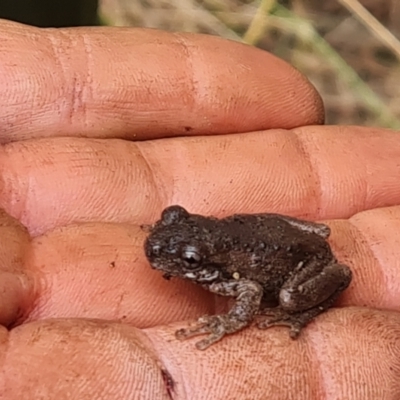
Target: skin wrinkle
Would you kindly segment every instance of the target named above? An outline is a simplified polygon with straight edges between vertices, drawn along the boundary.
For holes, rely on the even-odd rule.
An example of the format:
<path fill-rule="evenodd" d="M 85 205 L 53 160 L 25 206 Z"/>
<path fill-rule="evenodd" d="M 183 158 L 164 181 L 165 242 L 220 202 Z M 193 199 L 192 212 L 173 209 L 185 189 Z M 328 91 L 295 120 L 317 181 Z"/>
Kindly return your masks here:
<path fill-rule="evenodd" d="M 201 104 L 200 97 L 200 81 L 195 79 L 195 71 L 193 62 L 194 54 L 193 49 L 189 46 L 188 42 L 182 34 L 178 33 L 173 33 L 173 35 L 181 46 L 184 57 L 187 74 L 189 75 L 189 80 L 188 85 L 190 88 L 188 91 L 190 92 L 191 100 L 188 104 L 192 105 L 191 110 L 192 114 L 196 114 L 196 105 Z M 188 131 L 184 126 L 182 131 Z M 190 130 L 193 129 L 189 126 Z"/>
<path fill-rule="evenodd" d="M 318 171 L 329 178 L 321 180 L 323 198 L 322 203 L 327 211 L 335 204 L 339 204 L 336 215 L 328 211 L 322 218 L 336 218 L 339 214 L 348 217 L 368 208 L 382 207 L 398 204 L 390 202 L 397 193 L 396 185 L 397 179 L 396 168 L 393 168 L 397 158 L 398 150 L 397 142 L 390 147 L 391 141 L 386 130 L 381 130 L 379 136 L 374 137 L 373 133 L 366 135 L 368 131 L 359 127 L 335 127 L 336 135 L 331 135 L 324 140 L 319 140 L 322 127 L 313 126 L 295 129 L 300 134 L 305 134 L 305 139 L 308 144 L 310 153 L 313 154 L 318 167 Z M 377 141 L 379 137 L 387 142 L 391 155 L 386 149 L 386 157 L 381 161 L 382 156 L 373 149 L 378 145 Z M 343 142 L 347 143 L 340 151 L 341 162 L 336 164 L 335 155 L 339 150 Z M 394 173 L 385 175 L 383 171 L 388 164 L 392 164 L 392 169 Z M 385 188 L 387 198 L 382 198 L 377 187 Z M 371 157 L 371 162 L 366 164 L 365 159 Z M 380 181 L 378 186 L 376 177 L 381 175 Z M 346 173 L 351 169 L 351 174 Z"/>
<path fill-rule="evenodd" d="M 307 177 L 307 182 L 313 181 L 312 187 L 314 188 L 312 202 L 316 204 L 316 210 L 318 211 L 313 212 L 313 218 L 317 219 L 321 217 L 320 211 L 324 209 L 322 202 L 322 179 L 321 179 L 319 166 L 317 162 L 318 159 L 313 152 L 310 152 L 307 145 L 307 141 L 308 137 L 304 135 L 300 137 L 296 130 L 292 130 L 293 136 L 296 140 L 296 146 L 299 150 L 299 156 L 303 161 L 305 158 L 309 166 L 308 171 L 312 171 L 313 175 Z"/>
<path fill-rule="evenodd" d="M 359 191 L 364 194 L 363 198 L 361 198 L 358 200 L 361 205 L 361 208 L 364 209 L 367 207 L 368 201 L 368 193 L 370 193 L 369 185 L 369 181 L 367 180 L 363 181 L 358 179 L 357 183 L 358 185 L 362 184 L 362 190 Z M 359 167 L 364 166 L 362 173 L 364 175 L 368 175 L 366 171 L 367 169 L 367 165 L 366 167 L 365 163 L 360 160 Z"/>
<path fill-rule="evenodd" d="M 93 60 L 91 44 L 87 39 L 86 35 L 82 35 L 82 40 L 84 53 L 86 57 L 86 79 L 82 81 L 86 84 L 83 84 L 79 98 L 79 106 L 81 110 L 83 123 L 84 128 L 88 128 L 87 112 L 86 107 L 86 101 L 83 99 L 93 98 L 92 91 L 92 83 L 93 83 L 91 71 L 93 67 Z"/>
<path fill-rule="evenodd" d="M 0 387 L 4 388 L 5 392 L 7 389 L 7 368 L 9 356 L 10 344 L 10 337 L 9 332 L 6 327 L 0 326 L 0 346 L 1 350 L 0 355 Z"/>
<path fill-rule="evenodd" d="M 161 374 L 161 369 L 165 369 L 170 375 L 174 383 L 174 388 L 173 393 L 179 394 L 179 398 L 186 399 L 190 391 L 187 386 L 188 381 L 184 372 L 185 366 L 179 358 L 174 350 L 174 346 L 165 346 L 165 344 L 154 332 L 154 328 L 147 328 L 140 331 L 145 335 L 147 341 L 149 342 L 149 348 L 151 345 L 151 352 L 159 361 L 158 365 Z"/>
<path fill-rule="evenodd" d="M 368 249 L 369 255 L 373 257 L 374 260 L 383 272 L 383 270 L 382 266 L 379 261 L 379 260 L 371 247 L 369 243 L 368 237 L 366 236 L 362 230 L 360 230 L 355 220 L 356 219 L 352 217 L 347 220 L 347 221 L 352 228 L 354 228 L 359 236 L 359 238 L 358 242 L 361 244 L 366 244 L 366 248 Z M 358 218 L 358 214 L 356 214 L 355 217 Z"/>
<path fill-rule="evenodd" d="M 51 45 L 54 62 L 58 64 L 59 70 L 63 74 L 58 76 L 63 79 L 60 85 L 64 94 L 67 87 L 71 89 L 69 93 L 69 99 L 66 103 L 68 109 L 61 111 L 67 118 L 63 121 L 72 126 L 77 123 L 82 124 L 83 128 L 87 128 L 88 125 L 86 108 L 87 100 L 93 98 L 87 94 L 91 92 L 90 88 L 92 83 L 91 74 L 89 70 L 89 61 L 91 58 L 91 50 L 90 45 L 85 38 L 85 35 L 75 36 L 76 42 L 78 38 L 83 45 L 81 48 L 83 50 L 72 55 L 77 46 L 71 39 L 71 36 L 62 31 L 52 30 L 48 36 L 48 40 Z M 86 67 L 80 75 L 70 72 L 71 57 L 75 60 L 80 59 L 83 55 L 85 59 L 80 62 L 81 65 Z"/>
<path fill-rule="evenodd" d="M 58 38 L 52 35 L 48 35 L 48 41 L 50 45 L 50 49 L 53 56 L 51 61 L 54 62 L 56 68 L 58 73 L 56 79 L 61 81 L 57 83 L 61 89 L 68 86 L 67 78 L 66 73 L 67 70 L 63 55 L 60 51 L 59 47 L 60 45 Z M 72 90 L 75 90 L 75 85 L 72 85 Z M 68 113 L 66 114 L 70 115 L 72 114 L 72 110 Z M 59 115 L 61 114 L 61 110 L 59 110 Z"/>
<path fill-rule="evenodd" d="M 32 297 L 30 303 L 31 307 L 29 312 L 24 313 L 24 317 L 22 321 L 18 321 L 21 323 L 32 320 L 36 320 L 35 315 L 39 316 L 46 312 L 46 309 L 51 309 L 51 299 L 48 293 L 51 293 L 51 282 L 42 269 L 37 267 L 38 264 L 41 265 L 40 261 L 40 257 L 36 257 L 40 252 L 43 245 L 43 236 L 40 237 L 32 238 L 29 248 L 30 257 L 26 257 L 26 260 L 30 260 L 30 262 L 26 261 L 25 266 L 26 270 L 32 271 L 33 280 L 32 278 Z"/>
<path fill-rule="evenodd" d="M 370 193 L 370 190 L 368 186 L 370 181 L 366 180 L 362 180 L 358 179 L 357 182 L 358 185 L 362 185 L 364 190 L 359 190 L 358 193 L 363 193 L 364 195 L 362 199 L 357 198 L 357 202 L 361 205 L 361 209 L 365 209 L 367 207 L 368 201 L 368 193 Z M 360 159 L 360 162 L 356 164 L 358 168 L 363 167 L 362 173 L 360 175 L 364 176 L 368 176 L 367 171 L 367 166 L 363 159 Z M 346 133 L 345 127 L 338 126 L 338 133 L 339 135 L 343 134 L 347 134 Z M 352 157 L 359 157 L 358 152 L 352 152 Z"/>
<path fill-rule="evenodd" d="M 41 282 L 43 282 L 42 277 L 37 271 L 33 271 L 27 268 L 27 260 L 33 255 L 32 248 L 32 240 L 27 246 L 23 259 L 21 269 L 16 275 L 20 288 L 20 292 L 23 293 L 24 301 L 18 309 L 15 320 L 13 321 L 12 326 L 16 326 L 22 323 L 29 318 L 30 313 L 35 309 L 41 292 L 44 288 Z"/>
<path fill-rule="evenodd" d="M 46 38 L 46 45 L 46 49 L 51 53 L 51 57 L 46 57 L 47 53 L 42 56 L 46 58 L 47 63 L 54 66 L 54 73 L 51 78 L 50 85 L 54 85 L 55 82 L 57 87 L 57 92 L 54 94 L 54 89 L 48 92 L 49 98 L 41 100 L 45 106 L 54 110 L 60 118 L 60 124 L 67 120 L 69 125 L 71 124 L 71 118 L 72 110 L 70 106 L 68 111 L 63 111 L 66 102 L 64 88 L 71 86 L 73 92 L 75 89 L 75 85 L 69 85 L 69 82 L 67 78 L 68 64 L 65 63 L 64 57 L 59 47 L 60 45 L 58 38 L 52 35 L 48 35 Z M 44 83 L 43 81 L 40 86 L 42 86 L 48 82 Z M 69 116 L 66 120 L 65 115 Z M 25 139 L 29 140 L 29 136 Z"/>
<path fill-rule="evenodd" d="M 33 295 L 32 290 L 32 282 L 33 278 L 32 274 L 24 269 L 25 267 L 24 263 L 29 254 L 30 238 L 25 228 L 16 220 L 8 216 L 4 211 L 0 210 L 0 231 L 4 236 L 0 249 L 1 269 L 2 277 L 0 287 L 1 302 L 0 311 L 0 319 L 2 324 L 8 326 L 14 322 L 16 318 L 22 319 L 24 314 L 29 312 L 30 300 Z"/>
<path fill-rule="evenodd" d="M 157 177 L 161 175 L 156 173 L 151 161 L 148 158 L 145 151 L 145 147 L 144 147 L 139 144 L 136 147 L 137 151 L 140 156 L 145 168 L 149 171 L 149 175 L 152 182 L 153 182 L 154 188 L 158 196 L 157 202 L 159 207 L 162 208 L 165 203 L 166 205 L 166 200 L 168 197 L 166 193 L 166 188 L 164 180 Z"/>
<path fill-rule="evenodd" d="M 334 387 L 335 381 L 334 377 L 337 372 L 330 364 L 330 359 L 326 352 L 327 334 L 325 333 L 326 329 L 320 329 L 319 324 L 312 324 L 312 333 L 307 335 L 308 345 L 312 350 L 313 358 L 316 362 L 318 377 L 320 392 L 324 396 L 318 398 L 330 400 L 330 394 L 335 391 L 331 388 Z M 337 309 L 332 308 L 329 312 L 333 313 L 337 312 Z M 326 319 L 326 314 L 321 316 L 321 319 Z"/>
<path fill-rule="evenodd" d="M 377 234 L 375 229 L 372 231 L 370 235 L 366 235 L 365 226 L 365 221 L 364 216 L 367 217 L 371 213 L 375 212 L 368 210 L 357 214 L 348 220 L 348 222 L 357 232 L 360 238 L 358 242 L 365 245 L 369 254 L 369 258 L 373 257 L 374 264 L 378 266 L 384 283 L 382 286 L 387 290 L 380 292 L 382 293 L 379 304 L 389 310 L 397 308 L 393 306 L 397 302 L 396 292 L 392 294 L 392 292 L 388 290 L 391 286 L 390 284 L 393 278 L 393 273 L 389 273 L 390 269 L 384 267 L 382 257 L 380 254 L 382 251 L 381 246 L 374 245 L 377 239 L 380 240 L 384 240 L 379 238 L 373 238 L 373 236 Z M 389 214 L 384 214 L 382 218 L 387 218 Z M 387 211 L 391 211 L 389 207 Z"/>
<path fill-rule="evenodd" d="M 332 374 L 336 373 L 331 370 L 331 368 L 327 366 L 327 364 L 326 355 L 324 351 L 325 345 L 324 341 L 324 337 L 320 335 L 318 328 L 314 328 L 314 335 L 309 335 L 309 344 L 312 349 L 313 359 L 315 360 L 318 367 L 319 375 L 319 381 L 320 394 L 323 395 L 320 399 L 329 399 L 328 394 L 329 389 L 333 383 Z"/>
<path fill-rule="evenodd" d="M 358 235 L 358 229 L 348 220 L 331 220 L 329 224 L 332 229 L 332 234 L 329 239 L 335 254 L 339 262 L 346 265 L 349 265 L 353 272 L 353 277 L 349 290 L 344 292 L 343 296 L 339 300 L 338 304 L 342 306 L 360 305 L 371 307 L 378 307 L 382 302 L 382 290 L 380 290 L 381 277 L 380 270 L 375 267 L 375 259 L 368 246 L 363 239 L 363 235 Z M 361 264 L 364 269 L 357 267 Z"/>

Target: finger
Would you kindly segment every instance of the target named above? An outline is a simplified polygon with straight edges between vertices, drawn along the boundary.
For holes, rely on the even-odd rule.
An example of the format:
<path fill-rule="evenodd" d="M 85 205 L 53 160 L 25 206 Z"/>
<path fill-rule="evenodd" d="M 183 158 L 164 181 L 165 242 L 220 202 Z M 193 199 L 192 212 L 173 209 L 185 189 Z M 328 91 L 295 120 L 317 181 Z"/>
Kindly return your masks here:
<path fill-rule="evenodd" d="M 36 296 L 34 289 L 34 279 L 40 278 L 36 275 L 31 275 L 25 263 L 32 255 L 30 252 L 30 238 L 25 228 L 17 221 L 12 218 L 0 209 L 0 273 L 1 277 L 0 286 L 0 324 L 6 326 L 24 320 L 28 312 L 32 310 L 32 301 Z"/>
<path fill-rule="evenodd" d="M 400 206 L 372 210 L 357 214 L 350 219 L 346 229 L 343 223 L 339 223 L 344 229 L 337 229 L 333 242 L 338 244 L 337 248 L 343 255 L 343 263 L 350 259 L 351 265 L 356 266 L 352 286 L 353 293 L 352 304 L 396 310 L 399 310 L 400 298 L 400 270 L 399 251 L 400 239 L 398 233 L 400 229 Z M 338 231 L 342 237 L 338 239 Z"/>
<path fill-rule="evenodd" d="M 311 219 L 346 218 L 362 210 L 400 204 L 400 144 L 397 133 L 381 129 L 346 127 L 305 127 L 295 131 L 274 130 L 256 133 L 195 138 L 179 138 L 133 143 L 119 140 L 109 141 L 64 138 L 36 140 L 5 145 L 0 151 L 0 206 L 27 226 L 34 236 L 60 226 L 77 222 L 100 221 L 138 223 L 152 223 L 158 218 L 162 209 L 170 204 L 181 204 L 192 212 L 221 216 L 241 212 L 276 212 Z"/>
<path fill-rule="evenodd" d="M 1 391 L 3 397 L 12 400 L 45 398 L 50 399 L 155 399 L 166 398 L 164 382 L 158 366 L 160 362 L 152 351 L 145 336 L 137 330 L 126 325 L 108 323 L 104 321 L 76 320 L 49 320 L 36 323 L 24 325 L 8 333 L 3 327 L 1 333 L 2 374 L 1 379 L 3 383 Z"/>
<path fill-rule="evenodd" d="M 327 398 L 356 399 L 374 399 L 378 398 L 397 399 L 400 391 L 398 376 L 400 369 L 400 314 L 359 308 L 332 310 L 318 317 L 316 321 L 306 327 L 297 341 L 290 339 L 286 328 L 275 328 L 262 331 L 252 328 L 224 338 L 204 352 L 195 350 L 194 345 L 200 338 L 195 338 L 181 343 L 174 339 L 173 331 L 156 329 L 147 330 L 158 353 L 165 351 L 174 355 L 175 362 L 170 364 L 169 372 L 179 394 L 191 399 L 204 398 L 223 399 L 232 398 L 315 399 Z"/>
<path fill-rule="evenodd" d="M 31 284 L 38 289 L 31 292 L 30 302 L 35 307 L 24 310 L 24 322 L 38 319 L 64 317 L 74 317 L 95 318 L 127 322 L 138 327 L 148 327 L 191 318 L 192 315 L 213 313 L 215 310 L 213 298 L 200 288 L 189 285 L 179 280 L 175 281 L 172 286 L 157 272 L 150 269 L 143 253 L 144 232 L 136 226 L 112 224 L 91 223 L 93 224 L 71 225 L 34 239 L 31 248 L 32 257 L 27 262 L 25 266 L 30 275 L 36 278 Z"/>
<path fill-rule="evenodd" d="M 21 316 L 18 322 L 57 317 L 81 317 L 123 321 L 143 328 L 224 312 L 228 310 L 227 299 L 214 296 L 190 282 L 185 282 L 179 279 L 165 280 L 159 272 L 151 269 L 143 252 L 144 233 L 134 226 L 113 224 L 89 223 L 63 227 L 33 239 L 24 266 L 26 275 L 32 278 L 24 285 L 19 304 L 25 304 L 24 308 L 20 307 L 14 317 Z M 327 221 L 332 229 L 330 240 L 335 255 L 340 263 L 349 265 L 353 272 L 353 279 L 349 288 L 341 294 L 339 301 L 342 306 L 355 305 L 400 311 L 400 267 L 398 257 L 400 222 L 400 207 L 392 207 L 360 213 L 348 220 Z M 5 299 L 3 304 L 9 304 Z"/>
<path fill-rule="evenodd" d="M 75 28 L 46 30 L 22 25 L 3 20 L 0 24 L 0 54 L 7 55 L 0 58 L 0 94 L 1 142 L 37 137 L 66 136 L 139 139 L 173 136 L 243 132 L 277 127 L 288 128 L 302 125 L 323 123 L 323 103 L 310 83 L 295 69 L 273 55 L 246 45 L 210 36 L 127 28 Z"/>
<path fill-rule="evenodd" d="M 275 328 L 265 331 L 250 329 L 227 337 L 204 352 L 194 350 L 194 340 L 179 343 L 173 336 L 174 327 L 156 328 L 141 332 L 126 325 L 84 320 L 50 320 L 24 325 L 8 334 L 2 331 L 3 355 L 2 381 L 6 382 L 3 392 L 7 399 L 23 399 L 27 392 L 34 399 L 44 392 L 51 398 L 76 399 L 104 397 L 108 399 L 153 398 L 223 399 L 232 398 L 272 398 L 276 399 L 333 397 L 371 400 L 376 398 L 397 399 L 399 391 L 400 319 L 397 313 L 381 312 L 363 309 L 335 310 L 320 317 L 318 322 L 312 323 L 297 341 L 291 341 L 283 328 Z"/>

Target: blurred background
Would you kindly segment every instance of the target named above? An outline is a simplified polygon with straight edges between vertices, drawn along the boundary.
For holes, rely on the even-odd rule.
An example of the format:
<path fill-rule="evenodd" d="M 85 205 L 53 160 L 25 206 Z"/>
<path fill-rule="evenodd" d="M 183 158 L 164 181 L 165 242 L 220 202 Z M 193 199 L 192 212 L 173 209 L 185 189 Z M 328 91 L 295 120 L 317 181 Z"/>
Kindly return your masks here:
<path fill-rule="evenodd" d="M 400 130 L 400 24 L 400 0 L 200 0 L 0 0 L 0 17 L 43 27 L 54 27 L 88 25 L 103 25 L 145 27 L 174 31 L 194 32 L 215 35 L 250 44 L 271 52 L 293 65 L 309 78 L 322 96 L 326 109 L 326 123 L 331 124 L 351 124 L 387 127 Z"/>

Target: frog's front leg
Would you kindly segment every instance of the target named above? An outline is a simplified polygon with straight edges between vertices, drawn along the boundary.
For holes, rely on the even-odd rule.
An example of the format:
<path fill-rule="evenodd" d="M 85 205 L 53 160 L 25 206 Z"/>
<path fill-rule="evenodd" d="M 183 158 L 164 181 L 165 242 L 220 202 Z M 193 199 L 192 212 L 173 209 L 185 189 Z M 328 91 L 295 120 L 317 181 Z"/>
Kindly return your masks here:
<path fill-rule="evenodd" d="M 176 333 L 176 337 L 181 340 L 202 334 L 211 333 L 206 338 L 196 343 L 196 347 L 200 350 L 204 350 L 214 343 L 218 341 L 224 336 L 238 331 L 249 325 L 253 320 L 255 315 L 259 309 L 263 293 L 262 286 L 255 282 L 244 280 L 233 280 L 228 282 L 214 283 L 206 287 L 208 290 L 219 295 L 236 297 L 236 301 L 233 307 L 227 314 L 200 317 L 195 326 L 178 330 Z"/>
<path fill-rule="evenodd" d="M 273 326 L 282 325 L 290 327 L 290 337 L 294 339 L 297 338 L 302 328 L 305 326 L 318 315 L 327 309 L 332 306 L 343 290 L 347 288 L 351 281 L 352 275 L 350 268 L 344 265 L 333 262 L 321 268 L 320 260 L 315 259 L 303 266 L 301 264 L 291 277 L 285 282 L 280 291 L 279 296 L 279 307 L 272 309 L 264 309 L 259 312 L 268 317 L 261 317 L 257 327 L 264 329 Z"/>

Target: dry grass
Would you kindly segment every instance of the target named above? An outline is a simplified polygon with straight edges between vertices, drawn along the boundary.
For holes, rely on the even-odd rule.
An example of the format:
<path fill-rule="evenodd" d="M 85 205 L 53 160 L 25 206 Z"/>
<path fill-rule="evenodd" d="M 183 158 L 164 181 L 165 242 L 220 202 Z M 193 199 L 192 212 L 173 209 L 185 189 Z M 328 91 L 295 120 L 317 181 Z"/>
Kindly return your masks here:
<path fill-rule="evenodd" d="M 206 33 L 248 43 L 269 51 L 286 60 L 305 74 L 319 90 L 325 102 L 328 124 L 351 124 L 388 127 L 400 130 L 400 44 L 396 36 L 400 36 L 400 2 L 396 0 L 280 0 L 134 0 L 101 0 L 101 15 L 108 25 L 150 27 L 173 31 L 184 31 Z"/>

